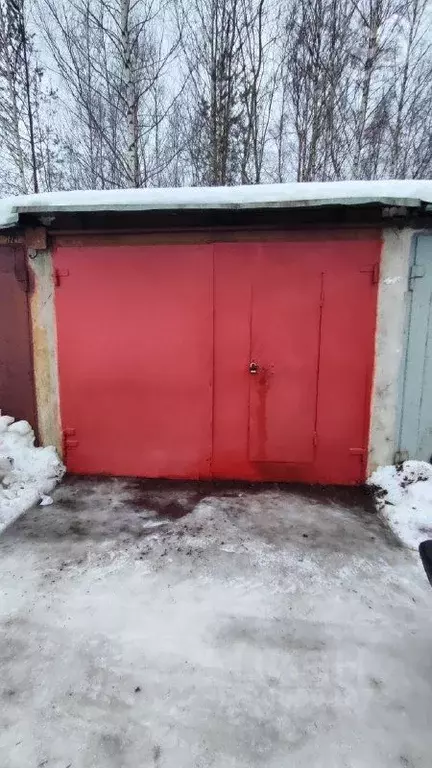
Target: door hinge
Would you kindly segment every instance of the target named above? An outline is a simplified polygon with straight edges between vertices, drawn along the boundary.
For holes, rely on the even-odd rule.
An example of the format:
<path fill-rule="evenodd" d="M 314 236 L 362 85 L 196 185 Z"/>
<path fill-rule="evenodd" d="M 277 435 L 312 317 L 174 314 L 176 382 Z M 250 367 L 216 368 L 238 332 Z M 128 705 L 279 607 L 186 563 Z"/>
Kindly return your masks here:
<path fill-rule="evenodd" d="M 394 459 L 393 463 L 396 465 L 401 464 L 405 461 L 408 460 L 409 456 L 408 451 L 404 450 L 397 450 L 394 455 Z"/>
<path fill-rule="evenodd" d="M 69 276 L 69 270 L 65 269 L 61 270 L 56 268 L 54 274 L 55 281 L 55 285 L 56 287 L 60 287 L 61 286 L 62 278 Z"/>
<path fill-rule="evenodd" d="M 417 264 L 413 264 L 410 269 L 409 273 L 408 286 L 408 291 L 414 291 L 414 281 L 421 278 L 425 277 L 425 267 Z"/>
<path fill-rule="evenodd" d="M 79 444 L 79 440 L 75 439 L 76 431 L 74 428 L 65 428 L 63 431 L 63 440 L 64 454 L 67 454 L 68 449 L 77 447 Z"/>
<path fill-rule="evenodd" d="M 350 455 L 356 456 L 360 457 L 362 461 L 364 460 L 366 452 L 366 450 L 367 449 L 358 447 L 359 448 L 350 448 L 349 451 Z"/>
<path fill-rule="evenodd" d="M 362 273 L 370 274 L 371 276 L 371 284 L 373 285 L 377 285 L 379 281 L 379 263 L 376 263 L 372 265 L 359 270 Z"/>
<path fill-rule="evenodd" d="M 30 277 L 30 273 L 27 264 L 17 258 L 15 265 L 15 274 L 16 278 L 22 287 L 25 293 L 29 293 L 31 284 Z"/>

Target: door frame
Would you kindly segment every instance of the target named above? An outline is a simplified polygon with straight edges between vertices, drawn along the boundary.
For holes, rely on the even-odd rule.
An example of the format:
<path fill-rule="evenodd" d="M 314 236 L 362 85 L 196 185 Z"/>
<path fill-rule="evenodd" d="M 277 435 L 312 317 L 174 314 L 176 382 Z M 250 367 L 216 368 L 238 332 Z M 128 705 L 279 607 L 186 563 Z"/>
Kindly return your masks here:
<path fill-rule="evenodd" d="M 62 426 L 60 412 L 57 348 L 57 324 L 54 299 L 54 288 L 56 276 L 53 267 L 53 253 L 55 248 L 61 245 L 76 246 L 119 244 L 195 243 L 202 242 L 208 243 L 229 242 L 301 240 L 344 240 L 348 237 L 361 241 L 382 238 L 383 230 L 379 223 L 362 225 L 357 222 L 342 226 L 319 224 L 317 228 L 269 227 L 211 227 L 196 229 L 188 228 L 180 231 L 164 230 L 140 231 L 123 229 L 112 232 L 98 229 L 82 231 L 61 230 L 49 231 L 49 243 L 47 247 L 27 254 L 27 263 L 32 276 L 33 288 L 30 298 L 30 319 L 32 328 L 34 373 L 37 415 L 41 445 L 54 445 L 62 457 L 63 453 Z"/>

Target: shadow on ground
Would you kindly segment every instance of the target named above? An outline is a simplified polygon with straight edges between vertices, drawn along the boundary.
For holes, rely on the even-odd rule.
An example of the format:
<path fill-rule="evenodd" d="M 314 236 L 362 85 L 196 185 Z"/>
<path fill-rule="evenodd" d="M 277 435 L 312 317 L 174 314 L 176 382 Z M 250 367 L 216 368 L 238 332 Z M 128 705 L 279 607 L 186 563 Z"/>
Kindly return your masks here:
<path fill-rule="evenodd" d="M 400 548 L 399 542 L 377 516 L 370 491 L 363 487 L 331 487 L 272 484 L 181 482 L 119 478 L 68 476 L 54 494 L 54 505 L 42 508 L 36 507 L 18 520 L 7 532 L 6 538 L 22 537 L 57 541 L 65 538 L 97 540 L 117 538 L 142 539 L 154 533 L 157 527 L 167 535 L 181 531 L 180 521 L 187 522 L 190 529 L 194 528 L 194 513 L 200 506 L 213 507 L 215 517 L 222 513 L 240 532 L 247 531 L 280 548 L 289 543 L 329 550 L 353 551 L 367 541 L 374 542 L 377 549 Z M 198 532 L 205 535 L 201 523 Z"/>

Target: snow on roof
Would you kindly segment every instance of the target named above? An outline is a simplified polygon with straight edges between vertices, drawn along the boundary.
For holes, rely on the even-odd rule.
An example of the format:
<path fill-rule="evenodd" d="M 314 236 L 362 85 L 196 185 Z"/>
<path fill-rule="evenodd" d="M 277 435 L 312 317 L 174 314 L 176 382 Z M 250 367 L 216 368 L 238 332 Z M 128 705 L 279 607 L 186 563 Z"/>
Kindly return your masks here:
<path fill-rule="evenodd" d="M 17 225 L 20 213 L 34 213 L 45 214 L 65 212 L 119 212 L 169 210 L 255 209 L 273 207 L 318 207 L 334 205 L 355 206 L 374 203 L 389 206 L 419 207 L 423 203 L 432 204 L 432 181 L 398 180 L 394 181 L 360 181 L 314 182 L 218 187 L 155 188 L 89 191 L 67 191 L 16 196 L 0 199 L 0 229 Z"/>

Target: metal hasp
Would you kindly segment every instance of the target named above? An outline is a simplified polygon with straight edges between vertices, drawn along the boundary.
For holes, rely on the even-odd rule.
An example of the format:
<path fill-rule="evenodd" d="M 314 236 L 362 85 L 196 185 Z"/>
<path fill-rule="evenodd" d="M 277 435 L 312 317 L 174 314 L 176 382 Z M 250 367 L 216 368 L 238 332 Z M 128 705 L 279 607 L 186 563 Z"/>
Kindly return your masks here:
<path fill-rule="evenodd" d="M 66 440 L 68 471 L 78 473 L 152 477 L 298 481 L 326 483 L 355 484 L 365 480 L 364 453 L 368 434 L 377 291 L 375 279 L 381 244 L 379 232 L 356 233 L 339 235 L 302 233 L 275 239 L 260 233 L 257 240 L 235 239 L 231 241 L 151 244 L 118 242 L 107 244 L 56 245 L 54 256 L 55 266 L 61 278 L 56 294 L 60 395 L 62 424 L 73 425 L 79 439 L 69 431 Z"/>

